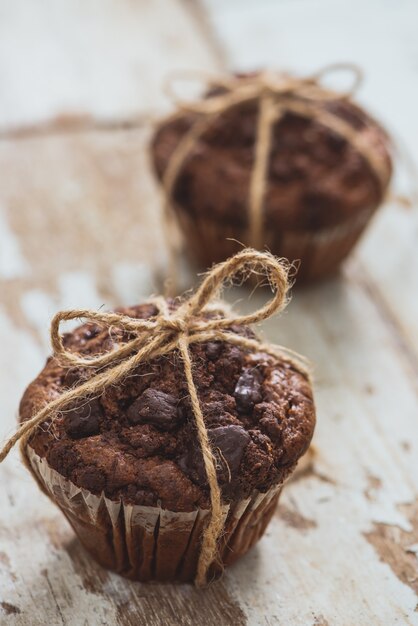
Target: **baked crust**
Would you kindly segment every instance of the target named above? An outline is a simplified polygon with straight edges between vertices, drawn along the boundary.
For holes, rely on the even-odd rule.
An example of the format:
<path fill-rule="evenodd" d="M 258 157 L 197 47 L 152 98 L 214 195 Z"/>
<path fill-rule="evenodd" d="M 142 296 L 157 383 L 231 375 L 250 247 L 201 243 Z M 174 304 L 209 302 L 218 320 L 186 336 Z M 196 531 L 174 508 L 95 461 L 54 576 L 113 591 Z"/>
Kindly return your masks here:
<path fill-rule="evenodd" d="M 121 385 L 108 388 L 101 396 L 81 401 L 65 410 L 53 423 L 45 422 L 30 439 L 30 446 L 54 469 L 77 485 L 96 494 L 103 492 L 109 498 L 135 504 L 157 505 L 177 512 L 209 507 L 208 488 L 182 366 L 178 352 L 139 366 Z M 315 425 L 315 412 L 311 387 L 305 376 L 284 360 L 280 361 L 262 353 L 255 354 L 223 342 L 209 342 L 190 346 L 194 378 L 210 438 L 217 460 L 219 481 L 224 501 L 235 501 L 245 497 L 255 489 L 265 491 L 284 480 L 309 445 Z M 68 388 L 78 384 L 90 376 L 87 369 L 63 367 L 51 356 L 40 374 L 25 391 L 20 406 L 20 417 L 23 422 Z M 64 336 L 66 348 L 86 355 L 110 350 L 115 343 L 126 339 L 120 331 L 103 329 L 89 322 Z M 147 318 L 157 313 L 153 306 L 146 304 L 119 310 L 133 318 Z M 233 332 L 254 336 L 248 328 L 232 327 Z"/>

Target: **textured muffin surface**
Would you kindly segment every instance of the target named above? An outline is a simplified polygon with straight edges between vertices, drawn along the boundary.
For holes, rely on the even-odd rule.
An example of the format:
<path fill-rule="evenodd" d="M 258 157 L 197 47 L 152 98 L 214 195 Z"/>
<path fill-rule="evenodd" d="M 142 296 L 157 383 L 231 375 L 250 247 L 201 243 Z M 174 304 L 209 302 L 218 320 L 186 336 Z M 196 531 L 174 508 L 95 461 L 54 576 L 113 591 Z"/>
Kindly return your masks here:
<path fill-rule="evenodd" d="M 209 507 L 207 482 L 181 361 L 178 352 L 174 352 L 139 366 L 121 385 L 108 387 L 102 395 L 78 401 L 61 413 L 53 424 L 47 422 L 31 437 L 30 446 L 54 469 L 77 485 L 97 494 L 104 492 L 107 497 L 130 503 L 161 506 L 171 510 L 183 511 Z M 311 387 L 305 376 L 289 363 L 261 353 L 255 354 L 227 343 L 215 341 L 190 346 L 194 378 L 213 450 L 216 456 L 218 477 L 224 501 L 236 500 L 248 496 L 254 488 L 263 491 L 284 480 L 309 445 L 315 424 L 315 414 Z M 87 369 L 62 367 L 54 358 L 50 358 L 42 372 L 29 386 L 22 399 L 20 409 L 21 420 L 25 420 L 64 391 L 86 380 L 90 374 Z M 84 354 L 95 354 L 110 350 L 114 344 L 127 339 L 122 332 L 112 329 L 112 333 L 90 322 L 65 335 L 66 348 Z M 155 308 L 148 304 L 120 310 L 131 317 L 146 318 L 156 314 Z M 231 327 L 233 332 L 254 336 L 249 328 Z"/>
<path fill-rule="evenodd" d="M 343 223 L 363 209 L 370 210 L 382 202 L 386 188 L 367 161 L 351 143 L 318 121 L 291 113 L 286 114 L 274 125 L 265 198 L 265 219 L 270 227 L 313 231 Z M 174 189 L 174 201 L 194 217 L 209 215 L 214 219 L 241 226 L 248 225 L 248 197 L 251 172 L 254 160 L 258 107 L 257 103 L 251 102 L 230 109 L 222 114 L 198 140 L 182 168 Z M 376 155 L 387 173 L 387 184 L 391 173 L 391 162 L 386 135 L 379 125 L 361 109 L 350 101 L 340 100 L 321 104 L 323 109 L 346 121 Z M 197 114 L 183 113 L 161 124 L 154 138 L 152 148 L 155 167 L 158 177 L 162 178 L 170 158 L 179 141 L 198 119 Z"/>

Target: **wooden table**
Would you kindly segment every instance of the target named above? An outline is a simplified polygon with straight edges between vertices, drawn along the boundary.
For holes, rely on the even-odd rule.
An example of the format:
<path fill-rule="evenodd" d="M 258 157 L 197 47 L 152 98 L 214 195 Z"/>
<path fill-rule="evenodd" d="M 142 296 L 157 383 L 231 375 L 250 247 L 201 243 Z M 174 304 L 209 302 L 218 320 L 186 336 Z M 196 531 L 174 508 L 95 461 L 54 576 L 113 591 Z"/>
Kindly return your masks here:
<path fill-rule="evenodd" d="M 59 308 L 98 307 L 141 300 L 155 288 L 154 270 L 166 261 L 159 224 L 161 200 L 148 170 L 146 154 L 151 118 L 169 108 L 160 88 L 165 73 L 182 67 L 213 71 L 269 65 L 308 71 L 335 60 L 358 61 L 369 76 L 359 98 L 392 127 L 418 158 L 416 3 L 410 0 L 396 2 L 313 0 L 288 1 L 212 0 L 199 4 L 191 0 L 106 0 L 77 3 L 54 0 L 33 3 L 0 1 L 0 127 L 0 387 L 2 402 L 1 438 L 13 433 L 20 393 L 41 368 L 48 351 L 47 332 L 50 316 Z M 318 424 L 312 453 L 286 490 L 274 519 L 260 545 L 205 592 L 183 587 L 132 584 L 100 569 L 86 557 L 61 514 L 38 490 L 14 453 L 0 468 L 0 624 L 10 625 L 239 625 L 342 626 L 418 624 L 418 259 L 418 215 L 416 209 L 386 203 L 339 278 L 314 288 L 296 292 L 286 314 L 265 324 L 265 336 L 307 354 L 315 365 Z M 109 121 L 135 115 L 139 119 L 135 130 L 108 130 Z"/>

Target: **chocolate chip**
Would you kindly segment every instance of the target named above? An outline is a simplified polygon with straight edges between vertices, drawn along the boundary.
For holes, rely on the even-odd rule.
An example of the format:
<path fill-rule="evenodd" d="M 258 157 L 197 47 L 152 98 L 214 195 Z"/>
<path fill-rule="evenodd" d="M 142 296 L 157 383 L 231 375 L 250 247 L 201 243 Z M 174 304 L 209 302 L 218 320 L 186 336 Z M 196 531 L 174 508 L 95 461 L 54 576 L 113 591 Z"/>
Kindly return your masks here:
<path fill-rule="evenodd" d="M 180 390 L 180 395 L 184 396 L 178 401 L 177 407 L 177 416 L 180 423 L 186 421 L 192 415 L 192 411 L 190 399 L 187 395 L 187 389 L 183 390 L 185 391 Z"/>
<path fill-rule="evenodd" d="M 218 478 L 222 483 L 233 482 L 234 478 L 234 474 L 238 471 L 244 452 L 246 446 L 250 440 L 250 436 L 246 430 L 240 426 L 236 425 L 227 425 L 208 430 L 209 439 L 215 456 L 217 460 Z M 207 479 L 201 450 L 197 447 L 193 447 L 184 456 L 179 459 L 178 464 L 181 469 L 187 474 L 192 476 L 195 474 L 198 481 L 203 484 L 207 484 Z"/>
<path fill-rule="evenodd" d="M 76 439 L 96 435 L 100 432 L 100 418 L 102 414 L 100 403 L 97 399 L 87 400 L 83 399 L 78 401 L 64 413 L 64 427 L 66 432 L 71 438 Z"/>
<path fill-rule="evenodd" d="M 261 391 L 261 373 L 256 369 L 248 369 L 242 373 L 237 382 L 234 393 L 237 406 L 239 412 L 245 412 L 252 411 L 253 407 L 262 400 Z"/>
<path fill-rule="evenodd" d="M 222 351 L 222 346 L 221 342 L 209 342 L 206 346 L 206 352 L 207 356 L 210 360 L 214 361 L 218 359 Z"/>
<path fill-rule="evenodd" d="M 209 431 L 209 438 L 213 449 L 216 455 L 217 448 L 221 454 L 221 467 L 223 459 L 227 463 L 231 473 L 236 472 L 239 468 L 243 456 L 244 450 L 250 440 L 250 436 L 246 430 L 240 426 L 236 425 L 229 425 L 216 428 Z"/>
<path fill-rule="evenodd" d="M 177 409 L 178 401 L 174 396 L 152 388 L 149 388 L 143 392 L 141 396 L 135 400 L 133 404 L 129 407 L 127 414 L 128 419 L 131 424 L 147 423 L 166 430 L 175 426 L 178 419 L 178 414 Z"/>

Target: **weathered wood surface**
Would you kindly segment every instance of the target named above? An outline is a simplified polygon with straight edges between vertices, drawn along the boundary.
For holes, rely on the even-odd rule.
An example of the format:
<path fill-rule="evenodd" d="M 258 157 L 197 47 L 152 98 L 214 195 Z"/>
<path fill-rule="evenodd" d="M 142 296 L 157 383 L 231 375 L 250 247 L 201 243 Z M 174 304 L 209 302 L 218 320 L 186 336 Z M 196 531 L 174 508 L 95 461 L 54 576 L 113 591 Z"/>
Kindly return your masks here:
<path fill-rule="evenodd" d="M 416 103 L 417 84 L 415 23 L 418 16 L 412 0 L 390 3 L 353 1 L 347 6 L 328 0 L 290 2 L 206 0 L 205 10 L 190 1 L 56 3 L 46 0 L 31 7 L 25 2 L 0 3 L 0 78 L 4 95 L 0 107 L 0 128 L 29 127 L 65 116 L 108 119 L 139 112 L 142 122 L 134 132 L 89 131 L 72 134 L 62 128 L 52 136 L 14 138 L 0 141 L 0 388 L 2 403 L 1 438 L 13 432 L 19 398 L 27 382 L 37 373 L 47 355 L 47 328 L 50 315 L 60 307 L 110 306 L 139 300 L 156 288 L 154 270 L 164 263 L 163 239 L 159 228 L 160 199 L 147 168 L 148 116 L 168 106 L 157 89 L 166 71 L 179 67 L 210 69 L 282 64 L 304 71 L 338 59 L 359 61 L 369 75 L 361 98 L 403 137 L 418 159 Z M 313 454 L 286 490 L 272 525 L 259 546 L 205 593 L 184 587 L 133 585 L 98 568 L 86 557 L 60 513 L 41 495 L 15 453 L 0 469 L 0 624 L 26 625 L 240 625 L 343 626 L 377 624 L 418 624 L 418 432 L 417 409 L 418 384 L 417 211 L 386 205 L 339 278 L 315 288 L 296 292 L 287 313 L 265 325 L 266 336 L 306 353 L 315 364 L 318 423 Z"/>

